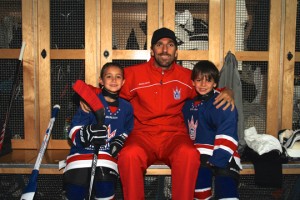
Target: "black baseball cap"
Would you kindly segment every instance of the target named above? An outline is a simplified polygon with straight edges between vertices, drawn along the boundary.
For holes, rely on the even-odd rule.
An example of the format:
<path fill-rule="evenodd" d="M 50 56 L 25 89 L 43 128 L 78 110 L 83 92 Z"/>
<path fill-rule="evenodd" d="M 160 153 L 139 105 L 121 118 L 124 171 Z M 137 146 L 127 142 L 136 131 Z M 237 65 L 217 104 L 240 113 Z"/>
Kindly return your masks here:
<path fill-rule="evenodd" d="M 173 31 L 167 28 L 163 27 L 163 28 L 158 29 L 155 31 L 154 32 L 152 37 L 151 44 L 152 45 L 156 44 L 160 39 L 165 38 L 169 38 L 173 40 L 176 46 L 177 46 L 177 42 L 175 34 Z"/>

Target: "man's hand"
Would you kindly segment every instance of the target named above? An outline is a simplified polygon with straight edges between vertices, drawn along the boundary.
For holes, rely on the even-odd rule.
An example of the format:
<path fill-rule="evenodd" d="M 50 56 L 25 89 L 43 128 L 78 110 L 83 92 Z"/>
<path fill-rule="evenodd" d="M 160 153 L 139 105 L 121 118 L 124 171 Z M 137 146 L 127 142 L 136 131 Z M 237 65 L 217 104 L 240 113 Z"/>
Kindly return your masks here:
<path fill-rule="evenodd" d="M 89 125 L 83 126 L 80 130 L 80 137 L 82 144 L 86 147 L 90 146 L 91 144 L 94 145 L 104 145 L 106 144 L 107 136 L 107 128 L 105 125 L 93 124 L 94 125 Z"/>
<path fill-rule="evenodd" d="M 234 95 L 232 90 L 225 88 L 227 89 L 225 89 L 216 97 L 214 103 L 212 104 L 216 105 L 217 110 L 218 109 L 225 104 L 226 104 L 223 109 L 224 110 L 225 110 L 231 106 L 231 111 L 235 110 L 234 109 L 235 104 L 234 103 Z"/>
<path fill-rule="evenodd" d="M 110 154 L 114 157 L 116 157 L 124 145 L 125 141 L 126 140 L 128 135 L 124 133 L 122 134 L 117 136 L 112 139 L 110 143 Z"/>

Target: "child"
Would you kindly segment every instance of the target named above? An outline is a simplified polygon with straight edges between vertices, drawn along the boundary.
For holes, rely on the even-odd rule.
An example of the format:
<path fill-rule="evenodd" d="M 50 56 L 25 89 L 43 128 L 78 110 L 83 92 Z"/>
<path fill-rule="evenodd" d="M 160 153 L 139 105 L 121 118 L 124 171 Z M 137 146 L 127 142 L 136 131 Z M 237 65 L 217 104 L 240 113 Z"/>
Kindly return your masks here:
<path fill-rule="evenodd" d="M 102 67 L 99 82 L 102 87 L 102 93 L 98 95 L 105 109 L 105 116 L 104 125 L 98 125 L 96 118 L 93 112 L 86 112 L 79 108 L 72 120 L 69 136 L 73 144 L 70 151 L 64 173 L 64 181 L 67 199 L 72 200 L 76 199 L 81 200 L 85 198 L 89 191 L 90 177 L 94 148 L 94 144 L 102 143 L 98 156 L 97 168 L 94 183 L 95 198 L 100 199 L 115 199 L 115 189 L 118 177 L 118 171 L 116 158 L 133 126 L 133 109 L 131 104 L 118 96 L 120 90 L 125 81 L 123 68 L 117 63 L 107 63 Z M 112 152 L 113 148 L 118 150 Z M 100 138 L 96 136 L 103 136 Z"/>
<path fill-rule="evenodd" d="M 238 190 L 239 172 L 242 168 L 241 167 L 239 156 L 237 152 L 238 143 L 237 126 L 237 122 L 238 116 L 236 107 L 232 112 L 230 109 L 225 110 L 221 109 L 225 106 L 218 109 L 213 104 L 215 98 L 219 93 L 215 89 L 219 80 L 219 72 L 216 66 L 211 61 L 199 61 L 194 67 L 192 72 L 191 79 L 198 95 L 192 100 L 186 101 L 183 110 L 185 121 L 189 131 L 190 137 L 194 142 L 194 144 L 200 153 L 201 164 L 199 169 L 194 197 L 196 199 L 208 199 L 212 198 L 212 177 L 215 176 L 215 186 L 214 190 L 216 199 L 230 198 L 231 199 L 238 199 Z"/>

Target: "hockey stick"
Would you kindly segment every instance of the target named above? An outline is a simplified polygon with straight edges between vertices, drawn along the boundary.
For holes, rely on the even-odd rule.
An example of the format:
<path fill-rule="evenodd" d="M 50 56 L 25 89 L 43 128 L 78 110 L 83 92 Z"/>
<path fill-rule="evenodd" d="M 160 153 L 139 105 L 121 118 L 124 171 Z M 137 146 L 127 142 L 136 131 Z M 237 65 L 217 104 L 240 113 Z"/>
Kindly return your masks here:
<path fill-rule="evenodd" d="M 74 91 L 76 92 L 80 95 L 82 99 L 86 101 L 95 113 L 96 116 L 99 124 L 103 124 L 104 120 L 104 109 L 103 105 L 96 94 L 95 93 L 88 85 L 81 80 L 77 80 L 73 86 Z M 98 158 L 98 154 L 100 147 L 100 145 L 95 145 L 94 147 L 94 151 L 91 169 L 91 176 L 89 188 L 89 195 L 87 199 L 91 200 L 90 199 L 92 194 L 93 186 L 94 179 L 96 171 Z"/>
<path fill-rule="evenodd" d="M 49 122 L 48 127 L 45 134 L 39 153 L 33 169 L 31 174 L 29 182 L 23 193 L 21 197 L 21 200 L 32 200 L 34 197 L 37 187 L 37 178 L 39 173 L 39 169 L 46 149 L 47 147 L 48 142 L 50 138 L 51 132 L 56 118 L 59 110 L 60 110 L 60 106 L 58 105 L 54 105 L 52 111 L 51 118 Z"/>
<path fill-rule="evenodd" d="M 5 121 L 4 121 L 0 136 L 0 152 L 1 152 L 4 140 L 5 133 L 6 131 L 6 127 L 8 124 L 10 113 L 10 112 L 14 98 L 14 97 L 16 94 L 18 84 L 18 80 L 22 64 L 23 57 L 24 51 L 26 44 L 25 42 L 22 42 L 22 45 L 20 53 L 19 58 L 18 64 L 17 64 L 14 76 L 13 84 L 12 85 L 11 94 L 8 107 L 7 106 L 7 111 L 5 117 Z"/>

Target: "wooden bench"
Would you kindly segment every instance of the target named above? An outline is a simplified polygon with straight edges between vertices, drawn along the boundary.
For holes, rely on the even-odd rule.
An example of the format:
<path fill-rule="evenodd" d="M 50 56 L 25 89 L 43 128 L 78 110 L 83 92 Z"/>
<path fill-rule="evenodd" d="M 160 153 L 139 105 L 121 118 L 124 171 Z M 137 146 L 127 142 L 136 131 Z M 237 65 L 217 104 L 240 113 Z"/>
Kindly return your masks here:
<path fill-rule="evenodd" d="M 0 157 L 0 174 L 30 174 L 34 166 L 38 152 L 37 150 L 20 150 L 18 149 L 9 154 Z M 59 161 L 64 160 L 67 156 L 70 150 L 46 150 L 40 169 L 39 174 L 62 174 L 63 170 L 58 170 Z M 147 170 L 146 175 L 171 175 L 171 170 L 168 166 L 163 163 L 158 162 L 150 166 Z M 295 162 L 290 162 L 287 164 L 283 164 L 283 174 L 300 174 L 300 161 Z M 252 163 L 242 163 L 243 169 L 240 174 L 255 174 L 254 168 Z"/>

